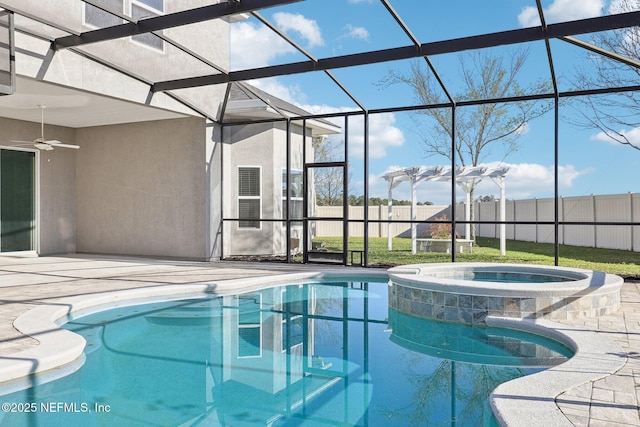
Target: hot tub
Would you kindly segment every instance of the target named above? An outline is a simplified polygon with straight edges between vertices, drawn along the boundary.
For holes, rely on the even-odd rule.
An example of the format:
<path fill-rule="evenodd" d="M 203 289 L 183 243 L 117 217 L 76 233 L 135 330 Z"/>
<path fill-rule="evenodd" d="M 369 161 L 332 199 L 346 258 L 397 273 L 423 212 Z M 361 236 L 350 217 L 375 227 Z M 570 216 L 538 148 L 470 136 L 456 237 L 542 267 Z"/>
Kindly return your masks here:
<path fill-rule="evenodd" d="M 431 264 L 416 264 L 396 267 L 389 269 L 389 306 L 399 311 L 420 317 L 474 324 L 482 322 L 486 316 L 495 316 L 515 318 L 547 318 L 555 320 L 596 317 L 618 311 L 620 304 L 620 291 L 623 281 L 622 277 L 597 271 L 560 267 L 516 264 L 484 263 L 435 263 Z"/>

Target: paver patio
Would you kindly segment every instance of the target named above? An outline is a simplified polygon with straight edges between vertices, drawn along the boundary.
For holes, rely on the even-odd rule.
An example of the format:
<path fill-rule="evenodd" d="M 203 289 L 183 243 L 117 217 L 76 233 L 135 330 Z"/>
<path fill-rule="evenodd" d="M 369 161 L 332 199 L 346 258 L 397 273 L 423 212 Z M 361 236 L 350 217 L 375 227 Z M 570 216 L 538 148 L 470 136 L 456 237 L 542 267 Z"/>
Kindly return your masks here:
<path fill-rule="evenodd" d="M 111 291 L 156 286 L 216 282 L 225 280 L 314 270 L 318 271 L 341 268 L 357 271 L 350 267 L 269 263 L 220 262 L 205 263 L 100 256 L 69 255 L 35 258 L 0 256 L 0 358 L 38 345 L 36 340 L 24 336 L 13 327 L 13 320 L 30 309 L 45 304 L 54 304 L 62 298 L 80 295 L 88 295 Z M 639 406 L 640 396 L 640 282 L 626 281 L 622 289 L 622 308 L 617 313 L 596 319 L 580 319 L 563 323 L 593 330 L 619 344 L 627 353 L 618 355 L 627 359 L 624 367 L 614 374 L 566 391 L 556 398 L 556 402 L 568 419 L 576 426 L 640 426 Z"/>

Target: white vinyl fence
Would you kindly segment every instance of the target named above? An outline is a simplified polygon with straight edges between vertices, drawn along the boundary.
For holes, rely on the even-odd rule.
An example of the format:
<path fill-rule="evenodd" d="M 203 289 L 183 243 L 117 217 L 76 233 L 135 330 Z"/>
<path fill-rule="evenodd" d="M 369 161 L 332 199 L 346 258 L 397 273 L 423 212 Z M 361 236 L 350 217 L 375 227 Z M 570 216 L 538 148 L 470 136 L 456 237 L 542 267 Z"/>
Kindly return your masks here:
<path fill-rule="evenodd" d="M 566 197 L 559 198 L 559 222 L 640 222 L 640 194 L 634 193 L 627 194 Z M 559 243 L 569 245 L 640 251 L 640 226 L 598 225 L 561 225 L 559 229 Z M 506 221 L 554 222 L 554 198 L 506 201 Z M 506 229 L 506 239 L 545 243 L 554 243 L 554 226 L 538 224 L 507 224 Z M 475 203 L 475 220 L 480 221 L 499 221 L 499 201 Z M 419 221 L 434 220 L 445 214 L 450 220 L 450 206 L 418 206 L 417 217 Z M 316 236 L 342 236 L 342 222 L 317 221 L 316 226 Z M 476 236 L 499 238 L 499 224 L 478 224 L 476 228 Z M 388 214 L 387 206 L 369 206 L 369 221 L 387 220 Z M 318 206 L 316 212 L 316 217 L 342 217 L 342 207 L 330 207 Z M 393 206 L 393 220 L 411 220 L 411 206 Z M 387 237 L 387 223 L 369 223 L 369 237 Z M 391 236 L 410 237 L 410 223 L 394 223 L 392 227 Z M 362 219 L 364 210 L 362 206 L 350 206 L 349 211 L 349 219 Z M 349 236 L 363 236 L 364 224 L 350 223 L 349 228 Z M 456 210 L 458 221 L 464 218 L 464 204 L 459 204 Z M 426 232 L 428 225 L 420 224 L 418 231 L 419 236 Z M 464 235 L 464 225 L 458 225 L 459 234 Z"/>
<path fill-rule="evenodd" d="M 616 195 L 595 195 L 571 197 L 560 197 L 559 206 L 559 222 L 623 222 L 640 222 L 640 194 L 628 193 Z M 559 243 L 568 245 L 640 251 L 640 226 L 598 225 L 561 225 L 559 229 Z M 554 198 L 506 201 L 506 221 L 554 221 Z M 554 225 L 506 225 L 507 239 L 545 243 L 554 243 Z M 494 221 L 499 219 L 498 202 L 475 203 L 477 221 Z M 480 224 L 476 226 L 477 236 L 498 238 L 499 234 L 499 225 Z"/>
<path fill-rule="evenodd" d="M 369 206 L 369 221 L 374 221 L 381 220 L 385 223 L 369 223 L 369 237 L 388 237 L 388 205 L 381 205 L 379 206 Z M 449 220 L 451 218 L 449 206 L 422 205 L 417 207 L 417 220 L 422 221 L 430 219 L 434 220 L 445 214 Z M 317 221 L 316 226 L 316 236 L 342 236 L 342 222 Z M 324 206 L 316 206 L 315 217 L 342 217 L 342 207 Z M 411 221 L 411 206 L 393 206 L 392 211 L 393 221 Z M 399 236 L 410 237 L 411 223 L 394 223 L 391 227 L 391 236 Z M 349 220 L 360 220 L 364 219 L 364 206 L 349 206 Z M 349 236 L 364 236 L 364 223 L 349 223 Z M 418 233 L 420 235 L 423 227 L 420 227 Z"/>

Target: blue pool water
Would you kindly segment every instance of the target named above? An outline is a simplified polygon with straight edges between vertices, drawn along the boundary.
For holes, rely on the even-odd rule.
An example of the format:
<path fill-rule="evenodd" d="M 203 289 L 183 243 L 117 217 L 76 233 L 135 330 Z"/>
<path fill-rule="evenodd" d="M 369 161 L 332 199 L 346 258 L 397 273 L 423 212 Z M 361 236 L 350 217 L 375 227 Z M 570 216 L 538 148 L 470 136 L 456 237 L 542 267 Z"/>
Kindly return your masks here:
<path fill-rule="evenodd" d="M 575 281 L 576 278 L 554 275 L 535 273 L 527 273 L 515 271 L 461 271 L 459 272 L 452 272 L 448 274 L 439 273 L 433 277 L 439 277 L 449 279 L 474 281 L 493 282 L 528 283 L 549 283 Z M 424 276 L 430 276 L 427 272 Z"/>
<path fill-rule="evenodd" d="M 0 401 L 11 404 L 16 411 L 0 412 L 0 426 L 96 426 L 100 425 L 157 426 L 307 426 L 439 426 L 446 425 L 469 426 L 495 425 L 488 403 L 489 394 L 498 384 L 565 361 L 572 354 L 566 347 L 545 338 L 510 330 L 455 324 L 415 318 L 387 308 L 387 282 L 312 283 L 283 286 L 243 294 L 140 305 L 109 310 L 69 320 L 64 327 L 81 334 L 87 339 L 86 362 L 80 370 L 61 379 L 1 397 Z"/>

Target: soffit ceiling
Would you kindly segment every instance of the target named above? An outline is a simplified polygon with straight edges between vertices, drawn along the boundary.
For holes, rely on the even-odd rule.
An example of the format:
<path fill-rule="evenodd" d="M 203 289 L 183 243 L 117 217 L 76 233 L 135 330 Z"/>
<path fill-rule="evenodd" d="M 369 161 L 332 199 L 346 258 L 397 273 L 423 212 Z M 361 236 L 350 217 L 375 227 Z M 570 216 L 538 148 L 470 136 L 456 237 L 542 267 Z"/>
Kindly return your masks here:
<path fill-rule="evenodd" d="M 187 117 L 186 115 L 91 93 L 28 78 L 18 76 L 14 95 L 0 96 L 0 117 L 36 122 L 40 122 L 41 118 L 40 104 L 45 106 L 44 116 L 46 124 L 75 128 L 168 119 Z"/>

